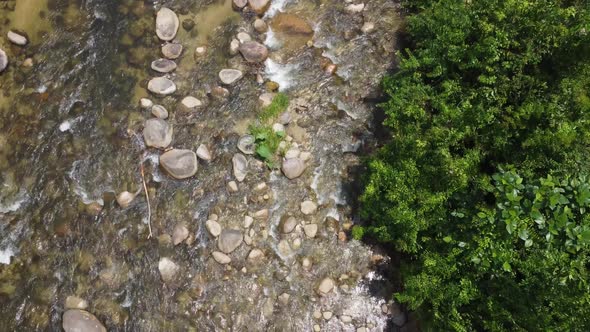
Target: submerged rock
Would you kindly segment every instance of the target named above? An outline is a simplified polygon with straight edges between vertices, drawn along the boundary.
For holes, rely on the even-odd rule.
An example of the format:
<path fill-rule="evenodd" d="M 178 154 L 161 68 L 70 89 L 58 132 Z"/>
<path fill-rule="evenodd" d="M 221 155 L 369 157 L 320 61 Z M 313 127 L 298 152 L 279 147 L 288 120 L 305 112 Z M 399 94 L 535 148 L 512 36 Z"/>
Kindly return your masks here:
<path fill-rule="evenodd" d="M 167 78 L 163 77 L 157 77 L 151 79 L 148 83 L 147 89 L 151 92 L 160 95 L 170 95 L 176 91 L 176 86 L 174 82 Z"/>
<path fill-rule="evenodd" d="M 183 48 L 184 47 L 180 44 L 176 43 L 168 43 L 164 45 L 163 45 L 161 49 L 163 56 L 169 59 L 177 59 L 181 55 Z"/>
<path fill-rule="evenodd" d="M 135 198 L 137 194 L 138 193 L 132 193 L 127 191 L 123 191 L 116 196 L 116 200 L 119 205 L 123 208 L 124 208 L 128 207 Z"/>
<path fill-rule="evenodd" d="M 254 136 L 250 135 L 245 135 L 239 138 L 237 146 L 240 151 L 245 154 L 250 155 L 254 154 L 255 152 L 255 140 Z"/>
<path fill-rule="evenodd" d="M 145 142 L 148 147 L 165 148 L 169 146 L 172 140 L 173 131 L 173 127 L 164 120 L 155 118 L 147 120 L 144 127 L 143 134 Z"/>
<path fill-rule="evenodd" d="M 263 45 L 257 42 L 253 41 L 247 41 L 249 42 L 242 43 L 239 47 L 239 51 L 247 62 L 256 63 L 260 62 L 264 62 L 268 57 L 268 49 Z"/>
<path fill-rule="evenodd" d="M 239 80 L 243 77 L 243 73 L 239 70 L 235 69 L 222 69 L 219 73 L 219 77 L 222 83 L 227 85 L 231 85 Z"/>
<path fill-rule="evenodd" d="M 167 41 L 174 39 L 180 25 L 179 19 L 177 15 L 171 10 L 163 6 L 158 12 L 156 18 L 156 33 L 158 37 L 162 40 Z"/>
<path fill-rule="evenodd" d="M 151 68 L 155 71 L 162 73 L 168 73 L 176 69 L 177 68 L 177 64 L 173 61 L 168 59 L 162 58 L 157 60 L 156 60 L 151 63 Z"/>
<path fill-rule="evenodd" d="M 285 176 L 290 179 L 294 179 L 302 175 L 302 174 L 305 170 L 306 166 L 304 162 L 299 158 L 294 158 L 290 159 L 287 159 L 283 161 L 282 166 L 282 170 Z"/>
<path fill-rule="evenodd" d="M 162 257 L 164 258 L 161 258 L 158 265 L 158 269 L 160 273 L 162 280 L 167 283 L 173 281 L 176 275 L 180 269 L 178 265 L 168 258 L 166 257 Z"/>
<path fill-rule="evenodd" d="M 11 30 L 7 34 L 7 38 L 14 44 L 21 46 L 25 46 L 28 42 L 27 38 L 25 36 L 15 32 Z"/>
<path fill-rule="evenodd" d="M 63 315 L 63 319 L 62 326 L 65 332 L 106 332 L 107 330 L 97 318 L 92 314 L 84 310 L 72 309 L 66 311 Z"/>
<path fill-rule="evenodd" d="M 8 64 L 8 58 L 4 50 L 0 49 L 0 72 L 3 72 L 6 68 Z"/>
<path fill-rule="evenodd" d="M 88 302 L 85 300 L 77 296 L 68 296 L 66 299 L 65 304 L 65 308 L 68 309 L 83 309 L 81 310 L 88 308 Z"/>
<path fill-rule="evenodd" d="M 247 174 L 248 162 L 245 156 L 239 153 L 235 153 L 232 159 L 233 171 L 234 175 L 239 182 L 242 182 L 245 178 Z"/>
<path fill-rule="evenodd" d="M 195 175 L 198 169 L 198 163 L 196 154 L 192 150 L 174 149 L 164 153 L 160 157 L 160 165 L 172 176 L 177 179 L 184 179 Z"/>
<path fill-rule="evenodd" d="M 265 13 L 268 9 L 270 7 L 271 1 L 269 0 L 248 0 L 248 3 L 250 7 L 256 14 L 261 15 Z"/>
<path fill-rule="evenodd" d="M 279 32 L 286 34 L 297 35 L 312 35 L 314 32 L 310 24 L 305 20 L 297 15 L 285 13 L 280 13 L 273 17 L 271 22 L 271 26 L 274 31 Z"/>
<path fill-rule="evenodd" d="M 243 235 L 239 230 L 227 229 L 221 232 L 218 239 L 218 248 L 224 253 L 228 254 L 232 252 L 240 246 L 243 241 Z"/>

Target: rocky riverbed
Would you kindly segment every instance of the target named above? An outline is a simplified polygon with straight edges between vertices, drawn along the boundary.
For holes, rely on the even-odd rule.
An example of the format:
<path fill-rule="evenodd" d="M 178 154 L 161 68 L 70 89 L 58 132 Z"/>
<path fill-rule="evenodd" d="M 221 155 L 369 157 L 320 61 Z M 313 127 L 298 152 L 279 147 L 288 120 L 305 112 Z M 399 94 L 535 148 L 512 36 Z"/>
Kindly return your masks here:
<path fill-rule="evenodd" d="M 0 56 L 7 63 L 1 75 L 0 118 L 0 253 L 0 324 L 12 330 L 150 331 L 367 331 L 412 330 L 401 307 L 389 300 L 393 289 L 383 274 L 389 258 L 367 245 L 351 239 L 350 229 L 358 220 L 355 197 L 362 156 L 374 146 L 374 116 L 381 78 L 394 66 L 397 29 L 400 23 L 397 3 L 385 0 L 359 1 L 290 1 L 242 0 L 208 1 L 15 0 L 0 3 L 0 13 L 5 19 Z M 259 122 L 260 113 L 279 94 L 288 97 L 288 107 L 268 124 L 282 136 L 276 164 L 270 165 L 257 157 L 250 126 Z"/>

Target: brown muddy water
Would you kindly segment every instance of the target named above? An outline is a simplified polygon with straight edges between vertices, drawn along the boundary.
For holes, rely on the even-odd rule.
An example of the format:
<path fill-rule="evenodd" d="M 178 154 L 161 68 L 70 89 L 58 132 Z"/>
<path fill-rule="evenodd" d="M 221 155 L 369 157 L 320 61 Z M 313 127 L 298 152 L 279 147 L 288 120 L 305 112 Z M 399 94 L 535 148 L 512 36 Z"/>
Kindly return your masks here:
<path fill-rule="evenodd" d="M 76 296 L 88 301 L 87 309 L 110 331 L 363 331 L 399 330 L 405 319 L 391 299 L 392 287 L 381 273 L 389 258 L 380 259 L 372 247 L 351 239 L 349 227 L 358 221 L 354 188 L 364 153 L 374 145 L 373 100 L 379 96 L 379 82 L 394 64 L 395 38 L 400 22 L 395 1 L 369 0 L 361 12 L 346 8 L 361 1 L 320 0 L 316 1 L 274 0 L 263 19 L 272 26 L 274 16 L 282 12 L 304 19 L 314 31 L 311 36 L 277 31 L 258 33 L 252 27 L 256 14 L 232 10 L 232 1 L 42 0 L 9 0 L 0 2 L 0 47 L 9 57 L 9 66 L 0 76 L 0 331 L 61 331 L 67 296 Z M 273 80 L 290 99 L 286 146 L 309 155 L 303 175 L 290 181 L 277 169 L 271 169 L 253 156 L 248 156 L 247 176 L 234 193 L 227 184 L 236 180 L 232 171 L 232 156 L 239 152 L 235 144 L 261 111 L 259 96 L 267 90 Z M 159 165 L 160 150 L 146 147 L 141 134 L 145 120 L 153 116 L 138 104 L 144 96 L 167 108 L 171 116 L 166 120 L 174 126 L 173 147 L 196 151 L 202 143 L 208 147 L 213 157 L 210 162 L 200 160 L 197 175 L 185 180 L 173 180 Z M 155 35 L 155 14 L 163 5 L 175 11 L 182 24 L 174 41 L 185 46 L 176 70 L 168 76 L 177 84 L 177 92 L 164 98 L 152 95 L 145 89 L 149 78 L 162 75 L 150 70 L 150 63 L 161 56 L 161 42 Z M 207 219 L 216 219 L 223 229 L 237 229 L 249 238 L 230 254 L 231 263 L 222 266 L 211 257 L 218 243 L 205 227 Z M 239 55 L 229 55 L 230 42 L 241 31 L 270 47 L 270 56 L 263 64 L 249 64 Z M 230 87 L 227 98 L 214 97 L 220 69 L 239 68 L 245 76 Z M 157 265 L 165 257 L 179 266 L 174 277 L 164 283 Z M 199 98 L 205 105 L 192 113 L 178 108 L 181 99 L 189 95 Z M 114 196 L 122 191 L 141 192 L 127 208 L 119 207 Z M 25 47 L 14 45 L 5 37 L 9 29 L 24 33 L 30 41 Z M 282 234 L 279 224 L 283 216 L 295 216 L 298 225 L 289 234 Z M 331 278 L 336 286 L 327 296 L 319 296 L 317 289 L 323 278 Z M 188 238 L 176 246 L 171 241 L 174 229 L 182 226 L 189 230 Z M 139 171 L 143 163 L 150 199 L 151 219 Z M 309 200 L 318 205 L 317 211 L 303 215 L 300 203 Z M 256 264 L 246 257 L 256 248 L 265 256 Z M 315 224 L 319 228 L 313 237 L 306 235 L 305 226 Z M 259 216 L 245 228 L 245 216 Z M 203 55 L 194 53 L 199 46 L 207 48 Z M 148 239 L 148 221 L 155 236 Z M 256 214 L 268 209 L 268 219 Z"/>

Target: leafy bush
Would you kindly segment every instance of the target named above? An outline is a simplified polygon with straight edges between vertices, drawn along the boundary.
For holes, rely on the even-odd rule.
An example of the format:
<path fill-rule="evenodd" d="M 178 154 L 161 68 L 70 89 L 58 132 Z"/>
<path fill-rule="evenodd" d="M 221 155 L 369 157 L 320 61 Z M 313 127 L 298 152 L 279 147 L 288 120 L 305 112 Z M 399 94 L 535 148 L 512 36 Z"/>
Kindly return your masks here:
<path fill-rule="evenodd" d="M 258 157 L 265 161 L 270 168 L 276 167 L 277 152 L 280 143 L 285 136 L 285 132 L 276 132 L 272 129 L 272 125 L 276 119 L 276 117 L 285 111 L 290 103 L 287 95 L 283 93 L 277 93 L 274 97 L 271 104 L 263 109 L 259 115 L 256 124 L 254 124 L 249 127 L 250 134 L 255 137 L 256 148 L 255 152 Z"/>
<path fill-rule="evenodd" d="M 409 9 L 419 11 L 408 19 L 408 33 L 413 47 L 402 55 L 399 72 L 384 80 L 384 89 L 390 98 L 383 106 L 387 116 L 385 123 L 393 137 L 369 161 L 365 192 L 362 197 L 363 217 L 370 222 L 358 235 L 373 237 L 409 255 L 404 267 L 405 290 L 396 297 L 423 314 L 435 330 L 585 330 L 590 328 L 587 267 L 588 263 L 587 229 L 590 221 L 585 215 L 586 201 L 575 196 L 588 184 L 583 174 L 588 173 L 590 137 L 590 35 L 590 5 L 585 1 L 536 0 L 440 1 L 406 0 Z M 544 217 L 544 229 L 538 222 L 538 212 Z"/>

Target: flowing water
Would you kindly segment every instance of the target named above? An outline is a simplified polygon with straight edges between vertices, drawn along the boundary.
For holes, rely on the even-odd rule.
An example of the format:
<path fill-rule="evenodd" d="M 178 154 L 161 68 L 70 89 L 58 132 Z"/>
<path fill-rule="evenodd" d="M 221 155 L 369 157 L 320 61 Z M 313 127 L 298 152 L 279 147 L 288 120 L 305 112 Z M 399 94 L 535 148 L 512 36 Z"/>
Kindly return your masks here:
<path fill-rule="evenodd" d="M 11 28 L 27 33 L 30 43 L 24 47 L 12 45 L 6 38 L 0 38 L 0 47 L 8 54 L 10 65 L 0 76 L 0 329 L 8 331 L 60 331 L 65 298 L 73 294 L 88 300 L 90 311 L 111 331 L 311 331 L 316 324 L 324 331 L 388 330 L 390 317 L 381 310 L 392 290 L 372 261 L 373 247 L 342 237 L 358 219 L 354 197 L 361 157 L 373 144 L 372 119 L 380 80 L 393 65 L 396 32 L 399 24 L 396 4 L 388 0 L 367 1 L 363 13 L 346 12 L 347 3 L 339 0 L 275 0 L 264 18 L 268 20 L 281 11 L 296 14 L 310 22 L 315 32 L 309 41 L 270 32 L 263 36 L 252 31 L 253 14 L 233 12 L 230 1 L 148 0 L 10 0 L 0 2 L 1 37 Z M 290 98 L 293 120 L 286 131 L 302 149 L 312 153 L 304 176 L 293 181 L 251 157 L 248 175 L 236 194 L 227 190 L 227 183 L 233 180 L 231 161 L 238 140 L 259 112 L 258 97 L 266 88 L 256 81 L 257 74 L 276 82 Z M 150 97 L 169 109 L 174 130 L 173 147 L 196 150 L 201 143 L 207 145 L 215 156 L 211 162 L 201 162 L 196 176 L 187 180 L 172 180 L 158 165 L 159 150 L 145 148 L 141 133 L 144 121 L 152 115 L 137 105 L 141 97 Z M 146 83 L 155 73 L 148 68 L 151 61 L 160 57 L 160 43 L 155 34 L 154 13 L 163 5 L 173 9 L 183 21 L 190 18 L 196 24 L 191 30 L 180 28 L 176 40 L 186 48 L 172 76 L 179 89 L 174 95 L 157 99 L 147 93 Z M 250 230 L 252 245 L 242 244 L 232 255 L 231 265 L 220 265 L 210 257 L 217 245 L 203 225 L 209 216 L 216 213 L 223 228 L 242 228 L 244 216 L 262 209 L 270 209 L 269 221 L 256 220 Z M 254 66 L 228 54 L 229 42 L 238 31 L 245 31 L 265 42 L 272 52 L 265 64 Z M 224 68 L 240 68 L 246 73 L 225 99 L 214 98 L 210 91 L 219 84 L 217 73 Z M 320 226 L 317 237 L 307 239 L 300 226 L 292 234 L 282 235 L 276 228 L 285 213 Z M 148 202 L 142 194 L 125 210 L 114 201 L 115 193 L 143 189 L 139 166 L 144 163 L 152 213 L 148 221 Z M 181 267 L 174 282 L 162 283 L 157 262 L 167 256 Z M 202 111 L 187 114 L 176 109 L 180 99 L 190 94 L 206 102 Z M 174 247 L 167 236 L 180 223 L 190 230 L 189 240 Z M 332 277 L 338 286 L 332 295 L 320 298 L 315 291 L 323 277 Z M 267 258 L 263 265 L 253 266 L 245 260 L 252 247 L 261 249 Z M 320 204 L 316 215 L 302 216 L 299 203 L 309 199 Z M 315 310 L 334 312 L 330 319 L 312 317 Z M 365 22 L 375 22 L 375 31 L 360 31 Z M 337 64 L 335 74 L 325 73 L 326 64 Z M 194 55 L 196 46 L 206 46 L 206 55 Z M 311 269 L 301 266 L 304 256 L 313 262 Z M 286 303 L 277 299 L 283 292 L 291 295 Z M 155 236 L 148 240 L 149 221 Z M 260 182 L 268 183 L 266 189 L 255 189 Z M 341 316 L 351 316 L 351 322 L 344 321 Z"/>

